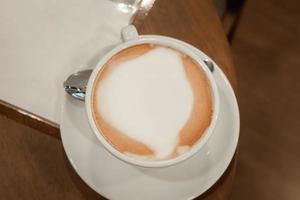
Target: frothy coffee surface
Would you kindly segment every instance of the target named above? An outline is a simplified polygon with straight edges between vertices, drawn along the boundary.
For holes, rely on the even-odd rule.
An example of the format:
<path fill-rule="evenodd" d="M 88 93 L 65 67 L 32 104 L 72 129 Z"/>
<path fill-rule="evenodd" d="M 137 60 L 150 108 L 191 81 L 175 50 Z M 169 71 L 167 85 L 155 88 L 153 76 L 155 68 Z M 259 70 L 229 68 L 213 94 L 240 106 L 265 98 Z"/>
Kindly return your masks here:
<path fill-rule="evenodd" d="M 92 103 L 93 117 L 99 131 L 112 146 L 119 151 L 128 155 L 142 159 L 160 160 L 172 158 L 189 150 L 201 137 L 210 124 L 212 115 L 212 100 L 210 84 L 204 72 L 192 58 L 178 51 L 168 47 L 150 44 L 143 44 L 127 48 L 114 56 L 106 63 L 98 74 L 94 83 L 92 94 Z"/>

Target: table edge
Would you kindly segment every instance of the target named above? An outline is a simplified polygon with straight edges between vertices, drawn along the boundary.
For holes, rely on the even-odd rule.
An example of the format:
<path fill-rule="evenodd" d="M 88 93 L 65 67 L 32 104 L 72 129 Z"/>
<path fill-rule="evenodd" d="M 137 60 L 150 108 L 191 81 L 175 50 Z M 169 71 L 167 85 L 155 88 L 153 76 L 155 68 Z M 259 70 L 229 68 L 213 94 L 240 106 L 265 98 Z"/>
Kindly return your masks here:
<path fill-rule="evenodd" d="M 32 128 L 47 134 L 55 138 L 60 139 L 60 135 L 59 124 L 58 124 L 38 115 L 14 105 L 0 99 L 0 113 L 6 117 L 13 120 L 21 123 Z"/>

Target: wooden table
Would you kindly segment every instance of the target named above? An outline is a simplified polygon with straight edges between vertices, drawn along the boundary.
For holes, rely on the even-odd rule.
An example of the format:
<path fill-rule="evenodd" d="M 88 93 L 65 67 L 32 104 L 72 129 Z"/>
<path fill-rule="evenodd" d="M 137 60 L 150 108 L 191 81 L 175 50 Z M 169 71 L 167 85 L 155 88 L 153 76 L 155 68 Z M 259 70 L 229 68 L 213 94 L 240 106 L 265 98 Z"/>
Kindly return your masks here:
<path fill-rule="evenodd" d="M 200 49 L 213 59 L 221 67 L 228 77 L 236 92 L 237 87 L 235 74 L 229 46 L 222 25 L 214 7 L 210 0 L 157 0 L 144 21 L 140 21 L 138 15 L 134 23 L 141 34 L 157 34 L 171 36 L 182 40 L 192 44 Z M 54 190 L 44 191 L 36 190 L 34 195 L 30 196 L 30 194 L 24 199 L 34 199 L 39 197 L 39 193 L 46 193 L 50 199 L 57 197 L 56 192 L 62 192 L 65 194 L 72 193 L 76 194 L 79 190 L 83 195 L 75 199 L 103 199 L 83 182 L 74 171 L 68 162 L 65 156 L 56 156 L 62 152 L 62 148 L 52 151 L 53 155 L 49 155 L 54 163 L 62 164 L 72 178 L 63 178 L 63 181 L 56 181 L 57 187 L 65 188 L 65 191 Z M 21 110 L 5 102 L 0 102 L 0 113 L 9 118 L 26 125 L 48 135 L 52 136 L 57 139 L 55 142 L 61 145 L 60 141 L 59 126 L 44 119 Z M 198 198 L 207 200 L 212 199 L 223 200 L 229 198 L 230 192 L 234 177 L 236 155 L 227 170 L 214 186 Z M 50 171 L 46 176 L 51 176 L 55 173 L 61 173 L 64 169 Z M 38 143 L 44 142 L 42 137 L 31 138 Z M 22 125 L 18 129 L 28 133 L 28 128 Z M 76 187 L 68 186 L 70 179 Z M 22 186 L 29 189 L 33 186 L 27 185 Z M 4 118 L 0 122 L 6 124 L 5 120 L 9 120 Z M 63 157 L 63 163 L 58 163 L 61 162 L 61 157 Z M 7 122 L 8 125 L 14 122 Z M 5 180 L 9 184 L 9 180 Z M 4 191 L 0 189 L 0 193 Z M 48 151 L 45 149 L 42 151 Z"/>

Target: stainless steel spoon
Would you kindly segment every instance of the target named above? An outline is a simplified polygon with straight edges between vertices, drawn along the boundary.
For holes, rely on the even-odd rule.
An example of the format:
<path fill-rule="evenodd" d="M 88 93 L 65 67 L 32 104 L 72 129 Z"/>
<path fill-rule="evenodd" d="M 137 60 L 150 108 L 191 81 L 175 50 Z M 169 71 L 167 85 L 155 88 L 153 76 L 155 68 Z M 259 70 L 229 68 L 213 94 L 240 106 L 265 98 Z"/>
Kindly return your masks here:
<path fill-rule="evenodd" d="M 66 92 L 70 95 L 76 99 L 83 101 L 85 100 L 85 96 L 87 83 L 92 71 L 93 70 L 90 69 L 86 70 L 80 71 L 69 76 L 63 84 L 63 86 Z M 215 71 L 214 70 L 214 65 L 212 61 L 208 59 L 203 59 L 204 62 L 211 72 Z"/>
<path fill-rule="evenodd" d="M 213 62 L 209 59 L 208 60 L 207 58 L 203 60 L 204 62 L 211 72 L 215 71 L 214 70 L 214 66 Z"/>
<path fill-rule="evenodd" d="M 71 75 L 64 81 L 63 86 L 66 92 L 70 95 L 76 99 L 83 101 L 84 101 L 85 98 L 86 88 L 89 78 L 93 70 L 89 69 L 87 70 L 80 71 Z"/>

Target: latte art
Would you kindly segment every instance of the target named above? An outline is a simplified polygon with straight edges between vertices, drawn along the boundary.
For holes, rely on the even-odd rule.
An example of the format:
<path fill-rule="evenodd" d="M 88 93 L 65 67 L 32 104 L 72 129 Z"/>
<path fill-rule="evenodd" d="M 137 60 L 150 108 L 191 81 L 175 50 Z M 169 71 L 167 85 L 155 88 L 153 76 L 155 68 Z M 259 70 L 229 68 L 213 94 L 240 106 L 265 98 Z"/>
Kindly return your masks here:
<path fill-rule="evenodd" d="M 160 160 L 173 158 L 189 150 L 201 137 L 210 124 L 212 115 L 212 98 L 210 85 L 208 79 L 198 63 L 188 56 L 180 52 L 171 48 L 159 45 L 147 44 L 133 46 L 121 51 L 115 55 L 106 63 L 98 74 L 94 83 L 92 93 L 92 110 L 94 120 L 99 131 L 112 146 L 119 151 L 130 156 L 140 159 Z"/>

